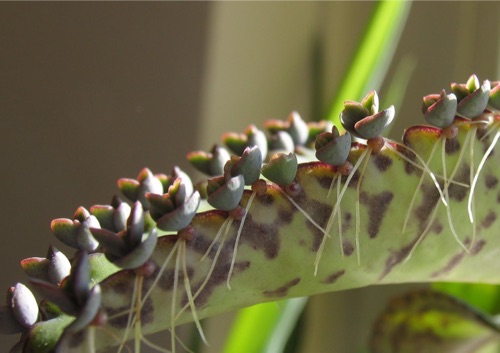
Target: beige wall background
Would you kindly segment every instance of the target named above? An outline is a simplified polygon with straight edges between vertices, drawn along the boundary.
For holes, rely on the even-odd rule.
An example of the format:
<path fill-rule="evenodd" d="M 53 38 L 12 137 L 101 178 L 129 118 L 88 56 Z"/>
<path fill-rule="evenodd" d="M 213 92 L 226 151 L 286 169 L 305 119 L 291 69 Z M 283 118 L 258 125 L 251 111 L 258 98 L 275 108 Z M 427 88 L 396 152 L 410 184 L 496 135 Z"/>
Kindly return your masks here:
<path fill-rule="evenodd" d="M 298 110 L 305 119 L 315 119 L 325 111 L 374 6 L 374 2 L 300 2 L 90 3 L 12 3 L 0 3 L 0 183 L 3 202 L 0 206 L 0 260 L 4 270 L 0 275 L 0 288 L 6 288 L 17 281 L 27 281 L 18 264 L 26 256 L 44 256 L 50 242 L 62 248 L 49 229 L 50 219 L 72 216 L 77 207 L 109 202 L 117 190 L 115 184 L 118 177 L 135 177 L 142 167 L 148 166 L 155 172 L 169 172 L 174 164 L 190 170 L 184 159 L 185 153 L 198 148 L 207 149 L 226 130 L 241 131 L 250 123 L 259 123 L 268 118 L 284 118 L 292 110 Z M 396 139 L 408 123 L 421 122 L 420 96 L 448 87 L 451 81 L 465 81 L 472 72 L 482 78 L 499 79 L 500 5 L 496 2 L 414 2 L 388 75 L 389 80 L 400 61 L 409 56 L 417 61 L 402 107 L 397 107 Z M 379 311 L 387 296 L 401 288 L 386 287 L 358 290 L 314 297 L 306 317 L 307 339 L 302 352 L 328 352 L 333 344 L 339 352 L 353 353 L 364 344 L 368 326 Z M 206 352 L 219 352 L 230 318 L 229 314 L 207 322 L 211 345 Z M 324 73 L 321 87 L 312 87 L 314 55 L 320 55 Z M 14 343 L 11 337 L 0 336 L 0 342 L 5 345 Z M 380 91 L 381 97 L 388 88 L 383 86 Z"/>

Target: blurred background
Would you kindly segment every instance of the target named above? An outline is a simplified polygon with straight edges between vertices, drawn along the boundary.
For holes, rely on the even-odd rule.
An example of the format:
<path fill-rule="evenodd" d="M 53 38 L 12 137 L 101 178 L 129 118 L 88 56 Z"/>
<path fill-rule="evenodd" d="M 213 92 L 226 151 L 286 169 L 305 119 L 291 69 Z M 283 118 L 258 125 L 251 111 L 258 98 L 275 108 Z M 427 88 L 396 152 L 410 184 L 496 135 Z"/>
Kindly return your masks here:
<path fill-rule="evenodd" d="M 307 120 L 324 118 L 374 7 L 375 2 L 260 2 L 50 3 L 1 2 L 0 8 L 0 183 L 2 198 L 0 209 L 0 259 L 3 270 L 0 275 L 0 288 L 6 289 L 18 281 L 27 281 L 18 263 L 22 258 L 45 255 L 50 243 L 64 249 L 51 233 L 49 226 L 51 219 L 72 216 L 77 207 L 108 203 L 117 191 L 116 180 L 120 177 L 134 177 L 145 165 L 155 172 L 169 172 L 175 164 L 191 172 L 184 157 L 190 150 L 207 149 L 226 131 L 242 131 L 250 122 L 259 125 L 267 118 L 284 118 L 295 109 Z M 394 74 L 401 63 L 413 69 L 404 98 L 396 110 L 396 122 L 391 134 L 394 139 L 399 139 L 405 126 L 422 122 L 420 108 L 422 96 L 448 87 L 451 81 L 465 82 L 473 72 L 483 79 L 499 80 L 500 76 L 500 2 L 421 2 L 413 4 L 379 95 L 382 99 Z M 305 316 L 304 352 L 329 352 L 333 346 L 336 352 L 355 352 L 365 345 L 369 327 L 389 296 L 402 287 L 379 287 L 318 296 L 311 300 Z M 219 352 L 232 317 L 230 313 L 207 322 L 210 345 L 206 352 Z M 15 337 L 0 336 L 2 346 L 14 344 Z"/>

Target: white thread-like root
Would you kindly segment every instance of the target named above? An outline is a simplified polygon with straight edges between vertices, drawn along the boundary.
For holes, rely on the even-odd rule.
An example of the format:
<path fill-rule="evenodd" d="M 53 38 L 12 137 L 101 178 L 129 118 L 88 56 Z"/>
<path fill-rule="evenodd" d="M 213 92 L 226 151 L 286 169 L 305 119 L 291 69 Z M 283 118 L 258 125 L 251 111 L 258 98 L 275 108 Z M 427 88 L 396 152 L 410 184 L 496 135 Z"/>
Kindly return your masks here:
<path fill-rule="evenodd" d="M 176 335 L 175 336 L 177 340 L 177 341 L 183 349 L 189 353 L 194 353 L 193 351 L 188 348 L 180 338 Z"/>
<path fill-rule="evenodd" d="M 397 144 L 400 146 L 408 150 L 414 154 L 417 159 L 424 165 L 423 167 L 410 159 L 401 153 L 396 149 L 389 143 L 384 146 L 392 151 L 401 158 L 416 168 L 423 172 L 428 173 L 437 189 L 440 194 L 441 200 L 444 199 L 441 188 L 436 178 L 444 179 L 443 175 L 436 174 L 429 169 L 425 162 L 414 150 L 407 146 L 403 144 Z M 469 184 L 453 180 L 450 180 L 450 183 L 456 185 L 465 187 L 469 187 Z"/>
<path fill-rule="evenodd" d="M 414 252 L 418 246 L 423 240 L 427 234 L 431 227 L 436 217 L 438 207 L 438 203 L 436 203 L 433 209 L 430 217 L 425 229 L 422 232 L 415 243 L 407 256 L 404 261 L 405 264 L 412 256 Z M 455 231 L 453 227 L 452 232 L 454 236 L 457 241 L 466 252 L 470 252 L 469 251 L 466 246 L 458 238 Z M 442 148 L 443 168 L 445 176 L 446 174 L 446 168 L 444 160 L 445 156 L 444 152 L 445 146 L 445 139 L 443 142 Z M 452 176 L 458 171 L 459 164 L 463 154 L 463 149 L 460 154 L 455 167 Z M 447 180 L 445 178 L 444 191 L 448 195 L 448 187 L 452 182 L 451 178 Z M 468 141 L 468 134 L 464 141 L 464 148 Z M 421 177 L 417 190 L 420 188 L 423 179 Z M 416 195 L 415 193 L 412 199 L 412 205 Z M 432 156 L 434 151 L 434 147 L 430 155 Z M 450 214 L 447 219 L 451 219 L 451 212 Z M 450 221 L 450 229 L 453 225 Z M 433 146 L 436 147 L 437 143 Z M 449 208 L 449 205 L 446 207 Z M 431 158 L 430 156 L 429 162 Z"/>
<path fill-rule="evenodd" d="M 456 231 L 452 220 L 451 211 L 451 207 L 449 201 L 448 182 L 446 178 L 447 174 L 446 157 L 446 141 L 447 140 L 443 139 L 442 144 L 442 158 L 443 176 L 445 177 L 444 184 L 445 185 L 444 190 L 445 199 L 447 200 L 448 206 L 446 207 L 448 223 L 453 236 L 460 246 L 468 253 L 468 250 L 464 243 L 460 239 Z M 461 153 L 459 157 L 455 166 L 455 171 L 457 170 L 462 156 L 462 153 Z M 449 179 L 453 178 L 453 172 L 452 174 Z M 463 153 L 463 148 L 461 152 Z M 464 145 L 465 148 L 465 142 Z"/>
<path fill-rule="evenodd" d="M 338 176 L 337 172 L 332 179 L 332 181 L 330 185 L 329 189 L 327 193 L 327 199 L 328 199 L 333 189 L 333 187 Z"/>
<path fill-rule="evenodd" d="M 178 278 L 180 263 L 180 251 L 177 251 L 175 263 L 174 274 L 174 279 L 172 291 L 171 310 L 171 318 L 170 322 L 171 326 L 170 331 L 171 329 L 171 349 L 172 353 L 176 353 L 176 345 L 175 322 L 175 311 L 177 295 L 178 282 Z"/>
<path fill-rule="evenodd" d="M 496 130 L 500 127 L 500 121 L 496 121 L 498 122 L 495 122 L 488 128 L 486 133 L 480 138 L 480 141 L 482 141 L 488 137 L 490 135 Z"/>
<path fill-rule="evenodd" d="M 367 165 L 372 153 L 372 148 L 367 147 L 366 154 L 364 158 L 365 160 L 361 169 L 360 170 L 360 174 L 357 182 L 356 191 L 356 217 L 355 238 L 356 252 L 357 256 L 358 266 L 361 264 L 360 243 L 360 230 L 361 226 L 360 205 L 360 190 L 361 184 Z"/>
<path fill-rule="evenodd" d="M 309 220 L 315 227 L 323 232 L 325 232 L 325 229 L 318 224 L 318 223 L 313 220 L 311 216 L 294 201 L 289 195 L 278 186 L 277 185 L 277 189 L 297 208 L 297 210 L 305 216 L 307 220 Z"/>
<path fill-rule="evenodd" d="M 128 316 L 126 328 L 123 336 L 121 340 L 120 339 L 120 344 L 117 352 L 120 353 L 125 345 L 128 338 L 129 332 L 132 325 L 132 323 L 135 319 L 134 317 L 135 311 L 135 307 L 137 304 L 136 300 L 137 296 L 137 292 L 138 280 L 137 275 L 134 281 L 134 283 L 132 297 L 131 299 L 130 308 L 128 312 Z M 116 316 L 116 317 L 121 316 L 124 314 L 122 312 L 121 314 Z"/>
<path fill-rule="evenodd" d="M 143 336 L 141 338 L 144 343 L 151 348 L 163 353 L 173 353 L 167 349 L 163 348 L 148 340 L 147 337 Z M 186 352 L 191 353 L 195 353 L 187 347 L 177 335 L 175 335 L 177 341 Z"/>
<path fill-rule="evenodd" d="M 141 338 L 142 334 L 141 329 L 141 308 L 142 310 L 141 301 L 141 294 L 142 290 L 143 276 L 136 276 L 137 282 L 138 282 L 137 287 L 137 291 L 135 309 L 135 353 L 140 353 L 141 345 Z"/>
<path fill-rule="evenodd" d="M 205 336 L 196 311 L 196 307 L 194 301 L 188 275 L 186 261 L 186 244 L 184 240 L 180 247 L 181 256 L 182 260 L 182 267 L 184 278 L 184 284 L 186 291 L 188 299 L 188 305 L 190 306 L 193 319 L 200 336 L 204 343 L 208 346 L 208 342 Z"/>
<path fill-rule="evenodd" d="M 119 337 L 113 332 L 110 329 L 105 326 L 95 326 L 93 327 L 97 330 L 100 330 L 113 339 L 116 343 L 116 345 L 119 345 L 120 344 L 122 339 Z M 126 345 L 124 347 L 128 353 L 132 353 L 131 349 Z M 112 317 L 110 316 L 109 318 L 108 316 L 108 320 Z"/>
<path fill-rule="evenodd" d="M 342 217 L 342 215 L 341 207 L 339 204 L 339 208 L 337 213 L 338 217 L 339 237 L 339 243 L 341 255 L 343 258 L 345 255 L 343 241 Z M 341 188 L 341 177 L 337 175 L 337 198 L 338 200 L 340 194 Z"/>
<path fill-rule="evenodd" d="M 233 219 L 234 218 L 230 217 L 223 222 L 216 235 L 211 243 L 203 255 L 200 260 L 200 262 L 204 261 L 209 254 L 212 249 L 219 240 L 219 239 L 222 235 L 224 230 L 224 236 L 227 234 L 230 227 L 232 225 Z"/>
<path fill-rule="evenodd" d="M 474 224 L 474 215 L 472 211 L 472 202 L 474 195 L 475 190 L 480 173 L 485 164 L 486 160 L 493 150 L 500 137 L 500 131 L 498 131 L 500 127 L 496 127 L 497 131 L 494 138 L 492 142 L 486 151 L 478 166 L 478 168 L 474 176 L 471 186 L 468 202 L 468 210 L 470 222 Z"/>
<path fill-rule="evenodd" d="M 145 336 L 141 336 L 141 340 L 148 346 L 153 349 L 159 352 L 166 353 L 170 353 L 172 352 L 168 350 L 159 346 L 148 340 Z"/>
<path fill-rule="evenodd" d="M 424 173 L 420 178 L 414 193 L 407 211 L 403 225 L 402 234 L 406 231 L 407 224 L 408 224 L 413 207 L 416 200 L 416 197 L 420 189 L 425 177 Z M 436 142 L 433 147 L 430 154 L 427 162 L 424 162 L 425 167 L 428 169 L 428 164 L 432 159 L 435 153 L 436 149 L 438 145 L 438 142 Z M 440 187 L 437 188 L 442 196 L 443 195 Z M 444 200 L 444 203 L 446 207 L 447 205 L 446 200 Z"/>
<path fill-rule="evenodd" d="M 335 175 L 332 179 L 326 198 L 328 199 L 330 195 L 336 180 L 340 181 L 341 178 L 340 178 L 338 174 L 335 174 Z M 329 221 L 324 231 L 323 230 L 324 236 L 325 236 L 329 238 L 331 237 L 330 233 L 330 229 L 333 223 L 334 222 L 330 222 L 330 218 Z M 337 199 L 339 193 L 337 189 Z"/>
<path fill-rule="evenodd" d="M 471 145 L 469 159 L 470 157 L 470 164 L 469 173 L 470 185 L 472 185 L 474 177 L 475 162 L 474 161 L 474 147 L 476 134 L 474 130 L 474 132 L 471 138 Z M 473 248 L 472 247 L 475 242 L 476 236 L 476 232 L 477 230 L 475 222 L 471 222 L 472 230 L 472 240 L 470 244 L 470 248 Z M 475 200 L 473 197 L 471 203 L 471 208 L 472 218 L 474 221 L 475 217 Z M 470 214 L 469 212 L 469 216 L 470 218 Z"/>
<path fill-rule="evenodd" d="M 222 240 L 218 247 L 210 268 L 203 282 L 193 296 L 193 300 L 195 300 L 203 290 L 206 286 L 215 268 L 218 259 L 223 248 L 227 233 L 230 228 L 232 223 L 232 219 L 228 219 L 224 221 L 215 238 L 221 237 L 219 236 L 222 235 Z M 180 316 L 189 306 L 187 303 L 183 308 L 181 308 L 177 314 L 175 319 L 177 320 Z"/>
<path fill-rule="evenodd" d="M 326 230 L 323 231 L 324 235 L 321 243 L 318 249 L 314 263 L 314 276 L 316 276 L 319 268 L 319 264 L 326 244 L 326 239 L 333 222 L 333 220 L 337 213 L 340 207 L 340 203 L 346 190 L 356 171 L 366 155 L 367 148 L 361 155 L 356 162 L 347 178 L 345 183 L 336 201 L 334 208 L 331 213 L 328 221 L 326 229 L 328 229 L 328 233 Z"/>
<path fill-rule="evenodd" d="M 414 252 L 418 246 L 423 240 L 427 234 L 431 227 L 431 226 L 435 219 L 437 212 L 438 207 L 438 203 L 436 203 L 433 208 L 431 216 L 429 217 L 429 221 L 426 226 L 426 227 L 419 236 L 417 240 L 408 254 L 403 263 L 406 263 L 412 256 Z"/>
<path fill-rule="evenodd" d="M 165 271 L 168 264 L 177 250 L 179 245 L 179 241 L 177 241 L 172 248 L 169 254 L 162 265 L 158 273 L 150 287 L 142 299 L 141 304 L 141 306 L 143 306 L 145 302 L 151 294 L 154 289 L 159 281 L 164 272 Z"/>
<path fill-rule="evenodd" d="M 249 198 L 248 202 L 246 206 L 245 211 L 240 223 L 237 233 L 234 246 L 230 267 L 227 278 L 226 283 L 228 289 L 231 290 L 230 281 L 233 272 L 237 254 L 240 237 L 242 232 L 243 226 L 247 217 L 249 210 L 256 195 L 256 192 L 252 192 L 251 196 Z"/>

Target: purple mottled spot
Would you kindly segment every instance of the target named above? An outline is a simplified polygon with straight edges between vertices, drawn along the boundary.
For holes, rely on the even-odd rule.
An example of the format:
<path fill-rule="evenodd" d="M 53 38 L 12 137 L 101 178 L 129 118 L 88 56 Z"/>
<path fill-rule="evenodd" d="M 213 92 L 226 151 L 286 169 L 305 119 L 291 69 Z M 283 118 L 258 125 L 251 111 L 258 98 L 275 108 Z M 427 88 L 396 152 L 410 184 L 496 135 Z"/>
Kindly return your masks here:
<path fill-rule="evenodd" d="M 322 283 L 328 284 L 332 284 L 336 282 L 339 278 L 345 274 L 345 270 L 340 270 L 330 275 L 323 280 Z"/>
<path fill-rule="evenodd" d="M 288 290 L 299 283 L 301 279 L 298 277 L 288 282 L 284 285 L 276 289 L 267 291 L 263 291 L 263 294 L 267 297 L 284 297 L 288 295 Z"/>

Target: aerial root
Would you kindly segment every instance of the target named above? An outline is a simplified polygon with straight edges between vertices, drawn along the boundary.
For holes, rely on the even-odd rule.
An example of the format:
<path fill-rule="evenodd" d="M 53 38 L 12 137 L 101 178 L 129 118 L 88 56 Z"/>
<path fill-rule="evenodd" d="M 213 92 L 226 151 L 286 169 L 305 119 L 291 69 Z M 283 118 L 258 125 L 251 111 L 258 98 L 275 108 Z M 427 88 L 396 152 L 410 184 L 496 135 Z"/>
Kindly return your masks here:
<path fill-rule="evenodd" d="M 437 205 L 439 204 L 435 204 L 430 217 L 429 216 L 429 221 L 426 226 L 426 227 L 422 232 L 417 239 L 415 243 L 409 252 L 403 263 L 406 263 L 412 256 L 414 252 L 418 246 L 423 240 L 427 234 L 431 227 L 435 219 L 437 211 Z"/>
<path fill-rule="evenodd" d="M 183 349 L 189 353 L 195 353 L 190 349 L 188 348 L 180 338 L 176 335 L 175 336 L 177 340 L 177 341 Z M 171 353 L 173 353 L 172 351 Z"/>
<path fill-rule="evenodd" d="M 344 250 L 343 239 L 342 218 L 342 213 L 340 203 L 337 214 L 338 216 L 339 237 L 339 244 L 342 258 L 343 257 L 345 256 Z M 337 178 L 337 199 L 339 199 L 341 188 L 341 178 L 339 175 Z"/>
<path fill-rule="evenodd" d="M 416 187 L 406 214 L 405 219 L 403 224 L 402 233 L 406 232 L 406 228 L 410 218 L 411 213 L 413 209 L 417 194 L 421 187 L 425 177 L 425 174 L 422 174 Z M 439 142 L 436 142 L 433 147 L 429 156 L 427 162 L 423 162 L 425 169 L 430 171 L 428 165 L 432 159 L 436 151 Z M 446 207 L 447 206 L 447 202 L 440 187 L 434 175 L 431 171 L 429 174 L 435 183 L 440 194 L 441 199 Z M 417 157 L 419 155 L 415 153 Z"/>
<path fill-rule="evenodd" d="M 240 223 L 237 233 L 234 246 L 232 258 L 229 271 L 228 274 L 226 284 L 228 289 L 231 290 L 230 281 L 234 268 L 239 242 L 243 227 L 250 208 L 256 195 L 256 192 L 252 192 L 252 193 L 245 208 L 245 211 Z"/>
<path fill-rule="evenodd" d="M 135 353 L 140 353 L 141 341 L 142 332 L 141 331 L 141 308 L 142 310 L 141 302 L 141 297 L 142 287 L 144 276 L 136 276 L 137 285 L 137 289 L 135 309 Z"/>
<path fill-rule="evenodd" d="M 182 261 L 182 266 L 184 278 L 184 284 L 188 298 L 188 303 L 191 308 L 192 317 L 201 338 L 206 345 L 208 345 L 208 342 L 205 336 L 198 317 L 195 304 L 192 293 L 189 277 L 187 270 L 186 259 L 186 245 L 185 241 L 180 245 L 180 250 Z"/>
<path fill-rule="evenodd" d="M 327 199 L 328 199 L 332 191 L 335 184 L 336 179 L 338 179 L 338 174 L 336 173 L 332 179 L 332 181 L 330 185 L 329 189 L 327 193 Z"/>
<path fill-rule="evenodd" d="M 444 199 L 441 188 L 436 178 L 443 179 L 445 178 L 442 175 L 432 172 L 424 160 L 411 148 L 403 144 L 397 144 L 400 146 L 411 152 L 417 159 L 422 165 L 419 164 L 413 161 L 409 158 L 400 152 L 389 143 L 387 143 L 386 147 L 393 152 L 399 157 L 416 168 L 424 173 L 429 174 L 440 195 L 442 201 Z M 451 180 L 450 179 L 450 183 L 460 186 L 469 187 L 469 184 L 464 183 L 459 181 Z"/>
<path fill-rule="evenodd" d="M 326 238 L 329 237 L 329 233 L 333 223 L 335 217 L 340 208 L 340 204 L 343 197 L 356 171 L 365 157 L 369 149 L 366 149 L 361 155 L 356 162 L 354 166 L 350 172 L 342 189 L 340 193 L 338 193 L 337 199 L 334 207 L 327 223 L 326 230 L 322 230 L 324 235 L 321 243 L 318 249 L 314 263 L 314 276 L 316 276 L 318 271 L 319 265 L 326 243 Z M 341 245 L 341 250 L 343 253 L 343 245 Z"/>
<path fill-rule="evenodd" d="M 474 194 L 478 179 L 482 169 L 488 157 L 491 153 L 496 145 L 500 137 L 500 125 L 498 126 L 493 125 L 490 131 L 486 134 L 491 134 L 496 129 L 496 134 L 491 143 L 480 162 L 477 170 L 472 181 L 468 202 L 468 210 L 470 222 L 474 224 L 474 215 L 472 205 Z"/>
<path fill-rule="evenodd" d="M 365 152 L 367 153 L 364 157 L 365 160 L 361 169 L 359 177 L 357 182 L 356 193 L 356 225 L 355 240 L 356 250 L 358 265 L 362 264 L 361 263 L 360 244 L 360 227 L 361 223 L 360 210 L 360 190 L 361 184 L 367 165 L 372 153 L 372 148 L 368 147 Z"/>
<path fill-rule="evenodd" d="M 303 209 L 284 191 L 278 185 L 277 188 L 292 204 L 299 212 L 303 214 L 306 219 L 318 229 L 324 233 L 325 233 L 325 229 L 322 227 Z"/>
<path fill-rule="evenodd" d="M 158 273 L 150 287 L 142 299 L 141 303 L 141 307 L 149 297 L 159 281 L 163 274 L 166 269 L 167 266 L 172 258 L 176 253 L 178 249 L 180 243 L 181 242 L 177 241 L 172 248 L 169 254 L 163 263 Z"/>
<path fill-rule="evenodd" d="M 119 337 L 113 332 L 108 328 L 105 326 L 95 326 L 95 329 L 103 331 L 106 335 L 110 336 L 116 343 L 117 344 L 121 344 L 122 340 L 123 339 Z M 128 353 L 132 353 L 131 349 L 126 345 L 124 345 L 124 347 Z M 111 317 L 108 317 L 108 321 L 109 319 Z"/>
<path fill-rule="evenodd" d="M 206 286 L 215 268 L 217 261 L 224 246 L 225 239 L 228 232 L 232 224 L 232 219 L 226 219 L 219 229 L 217 234 L 209 248 L 202 258 L 202 260 L 207 256 L 210 250 L 218 240 L 221 236 L 222 238 L 218 247 L 215 255 L 208 272 L 203 282 L 192 297 L 194 302 Z M 180 309 L 175 318 L 176 321 L 184 311 L 189 307 L 189 303 Z"/>
<path fill-rule="evenodd" d="M 171 353 L 173 352 L 169 350 L 159 346 L 156 344 L 147 339 L 147 337 L 143 336 L 141 338 L 144 343 L 151 348 L 163 353 Z M 185 351 L 191 353 L 195 353 L 187 347 L 177 335 L 175 335 L 176 339 Z"/>
<path fill-rule="evenodd" d="M 124 347 L 128 338 L 129 332 L 131 328 L 132 324 L 132 322 L 136 320 L 135 319 L 134 315 L 136 312 L 135 307 L 137 304 L 137 293 L 138 293 L 137 289 L 139 284 L 138 277 L 138 276 L 135 277 L 132 296 L 130 304 L 130 308 L 128 312 L 128 316 L 126 328 L 123 336 L 121 340 L 120 339 L 120 344 L 117 352 L 120 353 Z"/>
<path fill-rule="evenodd" d="M 492 123 L 490 127 L 488 128 L 486 133 L 480 138 L 480 141 L 482 141 L 485 139 L 494 132 L 494 131 L 499 129 L 500 127 L 500 120 L 497 120 L 496 121 Z M 496 118 L 498 119 L 498 117 Z"/>
<path fill-rule="evenodd" d="M 453 224 L 451 211 L 449 203 L 449 187 L 453 182 L 453 178 L 460 166 L 460 163 L 464 157 L 465 148 L 469 142 L 471 145 L 470 159 L 471 157 L 471 174 L 473 169 L 473 150 L 475 131 L 475 127 L 472 130 L 468 132 L 465 138 L 463 146 L 454 168 L 449 178 L 447 176 L 445 154 L 446 139 L 442 139 L 442 150 L 441 152 L 442 156 L 444 184 L 443 192 L 446 200 L 447 207 L 447 214 L 448 222 L 454 238 L 461 247 L 468 253 L 470 250 L 459 238 Z M 429 231 L 435 219 L 438 205 L 437 203 L 434 207 L 426 227 L 418 238 L 404 261 L 407 262 L 412 256 L 414 252 Z M 415 201 L 416 193 L 413 196 L 411 204 L 405 220 L 403 231 L 405 230 L 408 220 L 411 208 Z M 430 161 L 435 151 L 436 143 L 432 150 L 428 161 Z M 416 190 L 418 190 L 422 184 L 423 178 L 421 178 Z M 473 239 L 475 239 L 475 229 L 473 229 Z"/>
<path fill-rule="evenodd" d="M 172 294 L 171 307 L 171 316 L 170 320 L 171 328 L 170 327 L 171 333 L 171 347 L 172 353 L 176 353 L 176 345 L 175 322 L 175 316 L 176 316 L 175 312 L 177 296 L 178 281 L 178 277 L 180 264 L 180 251 L 177 251 L 175 263 L 174 273 Z"/>
<path fill-rule="evenodd" d="M 159 352 L 166 353 L 170 353 L 172 352 L 168 350 L 155 344 L 147 339 L 145 336 L 141 336 L 141 340 L 148 346 L 153 349 Z"/>
<path fill-rule="evenodd" d="M 341 186 L 342 184 L 342 179 L 341 175 L 337 172 L 333 178 L 327 193 L 326 195 L 326 199 L 328 200 L 335 184 L 337 184 L 337 199 L 339 198 Z M 337 213 L 337 221 L 339 228 L 339 239 L 340 253 L 343 257 L 345 256 L 344 249 L 344 243 L 342 233 L 342 211 L 339 205 L 339 210 Z M 330 238 L 330 231 L 326 228 L 326 232 L 323 236 Z"/>
<path fill-rule="evenodd" d="M 449 188 L 448 190 L 449 183 L 447 179 L 446 152 L 446 139 L 443 139 L 441 152 L 442 156 L 442 164 L 444 180 L 444 195 L 448 205 L 446 208 L 447 214 L 448 223 L 453 236 L 459 245 L 468 253 L 468 249 L 465 245 L 460 239 L 455 229 L 452 218 L 451 213 L 451 206 L 449 202 Z M 464 147 L 461 151 L 458 159 L 454 169 L 451 175 L 449 180 L 452 180 L 454 175 L 458 169 L 460 163 L 463 156 L 463 152 L 468 141 L 469 133 L 468 133 L 464 142 Z"/>
<path fill-rule="evenodd" d="M 218 243 L 221 236 L 223 236 L 224 239 L 227 234 L 231 226 L 234 219 L 232 217 L 228 217 L 222 224 L 219 229 L 215 237 L 201 258 L 200 261 L 201 262 L 205 260 L 214 246 Z"/>
<path fill-rule="evenodd" d="M 469 157 L 470 161 L 469 175 L 470 185 L 472 185 L 474 177 L 475 162 L 474 161 L 474 148 L 476 133 L 473 133 L 471 139 L 471 145 Z M 471 208 L 470 206 L 469 218 L 473 220 L 471 221 L 472 231 L 472 240 L 470 244 L 470 248 L 472 248 L 473 244 L 475 243 L 476 235 L 476 230 L 477 230 L 475 222 L 473 221 L 475 218 L 475 201 L 473 197 L 472 197 L 470 202 Z M 471 191 L 470 189 L 469 194 L 469 196 Z"/>

